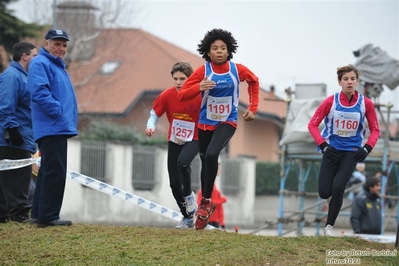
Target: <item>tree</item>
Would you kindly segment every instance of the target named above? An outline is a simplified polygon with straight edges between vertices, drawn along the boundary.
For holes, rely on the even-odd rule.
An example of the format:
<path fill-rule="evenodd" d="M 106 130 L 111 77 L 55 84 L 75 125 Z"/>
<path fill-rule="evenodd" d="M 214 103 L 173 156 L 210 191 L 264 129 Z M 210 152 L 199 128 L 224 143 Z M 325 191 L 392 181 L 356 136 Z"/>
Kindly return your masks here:
<path fill-rule="evenodd" d="M 10 28 L 2 19 L 2 14 L 5 13 L 5 6 L 13 2 L 20 3 L 24 8 L 24 15 L 26 20 L 36 22 L 31 24 L 27 24 L 19 20 L 14 16 L 12 11 L 7 11 L 10 21 L 17 22 L 22 25 L 19 27 L 14 27 L 16 32 L 21 34 L 22 38 L 29 37 L 37 37 L 37 33 L 42 34 L 41 30 L 51 28 L 64 29 L 68 34 L 70 38 L 68 45 L 68 52 L 64 58 L 67 65 L 73 61 L 90 61 L 92 54 L 92 48 L 95 44 L 96 39 L 104 28 L 120 27 L 127 18 L 131 21 L 133 12 L 133 1 L 127 0 L 28 0 L 23 0 L 24 5 L 22 5 L 22 0 L 0 0 L 0 5 L 4 6 L 0 13 L 0 30 Z M 11 41 L 11 48 L 7 51 L 11 51 L 12 45 L 20 40 L 15 41 L 15 39 Z M 46 25 L 40 28 L 28 27 L 26 26 L 36 26 L 38 25 Z M 0 35 L 0 46 L 2 43 Z"/>
<path fill-rule="evenodd" d="M 14 16 L 12 10 L 8 10 L 6 6 L 11 3 L 17 0 L 0 0 L 0 46 L 3 46 L 6 52 L 9 54 L 12 52 L 12 48 L 14 44 L 25 38 L 32 38 L 37 37 L 38 32 L 43 28 L 35 23 L 25 23 Z M 4 61 L 7 60 L 0 55 L 0 73 L 5 69 Z"/>

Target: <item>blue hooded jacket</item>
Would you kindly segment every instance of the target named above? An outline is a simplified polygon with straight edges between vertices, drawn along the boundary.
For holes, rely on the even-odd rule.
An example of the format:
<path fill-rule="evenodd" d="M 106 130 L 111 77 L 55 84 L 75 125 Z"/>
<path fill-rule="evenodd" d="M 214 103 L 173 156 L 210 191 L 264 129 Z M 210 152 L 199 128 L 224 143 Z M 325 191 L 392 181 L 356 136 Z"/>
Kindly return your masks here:
<path fill-rule="evenodd" d="M 10 66 L 0 75 L 0 146 L 7 146 L 27 150 L 34 154 L 36 151 L 36 145 L 33 139 L 32 124 L 31 118 L 30 97 L 29 93 L 26 87 L 27 79 L 28 74 L 18 62 L 12 61 Z M 5 139 L 6 129 L 18 127 L 23 138 L 24 142 L 21 146 L 13 146 L 9 141 Z"/>
<path fill-rule="evenodd" d="M 76 136 L 78 133 L 77 129 L 78 115 L 77 103 L 75 93 L 69 75 L 66 70 L 66 66 L 62 59 L 54 56 L 49 53 L 43 48 L 41 48 L 38 55 L 31 60 L 29 67 L 29 71 L 27 83 L 27 88 L 31 96 L 32 122 L 34 139 L 36 142 L 43 137 L 63 135 L 69 137 Z"/>

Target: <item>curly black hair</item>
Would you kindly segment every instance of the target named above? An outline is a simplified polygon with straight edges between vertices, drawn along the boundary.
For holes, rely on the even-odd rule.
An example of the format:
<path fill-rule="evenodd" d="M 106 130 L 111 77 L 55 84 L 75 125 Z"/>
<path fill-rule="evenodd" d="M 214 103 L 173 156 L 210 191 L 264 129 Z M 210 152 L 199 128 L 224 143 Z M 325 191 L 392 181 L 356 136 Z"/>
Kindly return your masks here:
<path fill-rule="evenodd" d="M 233 58 L 233 54 L 235 53 L 238 46 L 236 40 L 233 36 L 231 32 L 221 29 L 212 29 L 206 33 L 204 38 L 202 39 L 200 45 L 199 43 L 198 48 L 197 50 L 202 57 L 203 58 L 207 61 L 211 61 L 210 56 L 209 58 L 208 53 L 210 50 L 211 44 L 217 40 L 221 40 L 226 43 L 228 52 L 229 54 L 227 58 L 227 60 L 231 60 Z"/>

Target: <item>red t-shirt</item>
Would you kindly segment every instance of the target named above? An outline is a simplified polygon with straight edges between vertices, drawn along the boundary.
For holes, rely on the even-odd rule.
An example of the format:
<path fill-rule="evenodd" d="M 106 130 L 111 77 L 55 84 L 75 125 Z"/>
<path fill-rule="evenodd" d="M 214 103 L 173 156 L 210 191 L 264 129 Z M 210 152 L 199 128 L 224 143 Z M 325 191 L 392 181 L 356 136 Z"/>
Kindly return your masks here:
<path fill-rule="evenodd" d="M 154 110 L 156 115 L 160 118 L 165 112 L 167 117 L 169 124 L 167 140 L 170 140 L 171 134 L 172 123 L 174 119 L 192 122 L 196 123 L 195 124 L 195 129 L 194 133 L 193 140 L 198 140 L 198 130 L 197 130 L 200 111 L 201 100 L 201 96 L 199 95 L 188 101 L 180 102 L 177 98 L 177 91 L 175 87 L 172 87 L 165 90 L 154 100 L 152 109 Z"/>

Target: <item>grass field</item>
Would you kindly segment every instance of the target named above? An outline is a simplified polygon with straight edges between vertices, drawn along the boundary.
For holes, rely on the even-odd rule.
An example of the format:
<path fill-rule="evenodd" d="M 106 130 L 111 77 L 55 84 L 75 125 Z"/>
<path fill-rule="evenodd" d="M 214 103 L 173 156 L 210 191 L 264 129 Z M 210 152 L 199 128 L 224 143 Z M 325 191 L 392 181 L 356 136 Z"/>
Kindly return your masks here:
<path fill-rule="evenodd" d="M 348 237 L 332 237 L 314 236 L 292 237 L 262 236 L 229 232 L 218 230 L 179 230 L 172 228 L 159 228 L 128 226 L 114 226 L 79 224 L 75 224 L 69 227 L 58 227 L 40 228 L 27 224 L 10 223 L 0 224 L 0 265 L 146 265 L 209 265 L 213 266 L 232 265 L 361 265 L 372 265 L 395 266 L 399 265 L 399 259 L 394 244 L 384 244 Z M 349 252 L 349 256 L 340 255 L 339 252 Z"/>

